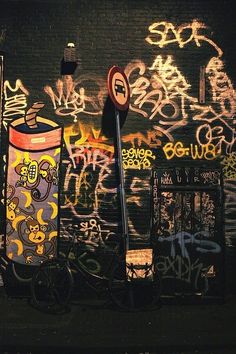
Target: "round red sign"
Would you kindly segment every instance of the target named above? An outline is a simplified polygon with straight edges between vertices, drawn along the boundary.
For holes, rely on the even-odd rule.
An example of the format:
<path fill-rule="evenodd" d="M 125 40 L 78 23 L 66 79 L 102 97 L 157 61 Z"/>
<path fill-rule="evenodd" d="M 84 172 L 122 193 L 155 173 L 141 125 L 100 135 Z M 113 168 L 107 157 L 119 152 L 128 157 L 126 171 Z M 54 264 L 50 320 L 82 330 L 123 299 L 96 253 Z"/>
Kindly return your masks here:
<path fill-rule="evenodd" d="M 130 94 L 130 90 L 128 80 L 123 70 L 116 66 L 112 66 L 109 70 L 107 79 L 108 93 L 116 108 L 120 110 L 127 110 L 129 106 Z"/>

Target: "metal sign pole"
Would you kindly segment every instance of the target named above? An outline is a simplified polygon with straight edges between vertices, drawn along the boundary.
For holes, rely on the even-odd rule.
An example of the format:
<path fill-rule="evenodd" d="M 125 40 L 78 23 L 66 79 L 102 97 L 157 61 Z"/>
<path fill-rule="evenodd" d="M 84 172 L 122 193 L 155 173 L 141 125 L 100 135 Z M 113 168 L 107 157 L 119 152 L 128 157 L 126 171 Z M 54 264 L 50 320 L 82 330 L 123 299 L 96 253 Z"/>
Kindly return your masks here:
<path fill-rule="evenodd" d="M 124 175 L 122 161 L 122 157 L 121 142 L 120 125 L 119 112 L 116 108 L 115 110 L 116 130 L 117 145 L 118 159 L 118 164 L 120 183 L 120 193 L 121 211 L 122 229 L 122 233 L 124 238 L 125 244 L 125 250 L 126 252 L 129 248 L 129 241 L 128 226 L 127 213 L 126 200 L 124 184 Z"/>

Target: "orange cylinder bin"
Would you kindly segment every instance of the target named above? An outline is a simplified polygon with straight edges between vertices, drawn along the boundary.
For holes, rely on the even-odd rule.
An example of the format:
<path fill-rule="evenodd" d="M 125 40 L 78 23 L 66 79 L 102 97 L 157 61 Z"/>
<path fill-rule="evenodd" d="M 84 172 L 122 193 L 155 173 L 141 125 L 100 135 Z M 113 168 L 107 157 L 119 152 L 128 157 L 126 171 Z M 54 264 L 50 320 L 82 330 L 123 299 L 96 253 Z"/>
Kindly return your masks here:
<path fill-rule="evenodd" d="M 41 117 L 37 117 L 37 128 L 31 129 L 25 122 L 24 118 L 20 118 L 11 122 L 8 132 L 9 138 L 9 145 L 7 159 L 6 188 L 5 194 L 6 204 L 6 254 L 9 259 L 21 264 L 34 265 L 38 265 L 43 261 L 53 257 L 57 255 L 57 241 L 59 230 L 59 218 L 58 214 L 59 206 L 58 192 L 59 180 L 59 168 L 61 157 L 62 136 L 63 130 L 58 124 L 48 119 Z"/>

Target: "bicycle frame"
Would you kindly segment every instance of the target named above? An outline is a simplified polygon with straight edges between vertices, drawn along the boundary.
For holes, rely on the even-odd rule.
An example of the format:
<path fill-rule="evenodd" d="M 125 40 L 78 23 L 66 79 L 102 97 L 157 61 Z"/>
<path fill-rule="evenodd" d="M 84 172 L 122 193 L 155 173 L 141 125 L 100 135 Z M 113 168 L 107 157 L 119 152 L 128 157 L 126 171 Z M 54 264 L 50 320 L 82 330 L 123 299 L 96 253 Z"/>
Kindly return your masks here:
<path fill-rule="evenodd" d="M 68 269 L 72 274 L 74 279 L 76 280 L 77 276 L 81 276 L 87 285 L 93 290 L 97 293 L 101 291 L 100 290 L 108 288 L 109 276 L 114 266 L 115 260 L 118 260 L 120 258 L 117 246 L 114 250 L 109 248 L 104 247 L 100 248 L 98 245 L 96 249 L 95 246 L 88 244 L 84 242 L 78 237 L 76 232 L 68 232 L 69 241 L 64 252 L 60 251 L 60 256 L 62 256 L 66 262 Z M 98 248 L 104 250 L 104 255 L 111 255 L 112 257 L 109 263 L 108 272 L 108 277 L 101 273 L 101 265 L 96 259 L 95 255 Z"/>
<path fill-rule="evenodd" d="M 122 257 L 115 251 L 111 252 L 110 250 L 105 250 L 104 256 L 106 253 L 112 256 L 109 264 L 107 272 L 107 276 L 100 272 L 95 272 L 89 269 L 89 263 L 95 264 L 97 261 L 93 258 L 87 258 L 85 264 L 80 261 L 81 256 L 77 259 L 67 258 L 67 264 L 68 268 L 72 273 L 74 278 L 81 276 L 86 284 L 94 291 L 98 294 L 100 292 L 103 290 L 108 290 L 109 284 L 110 275 L 113 270 L 115 263 Z M 84 259 L 88 253 L 85 252 L 81 254 Z M 101 265 L 100 268 L 101 271 Z"/>

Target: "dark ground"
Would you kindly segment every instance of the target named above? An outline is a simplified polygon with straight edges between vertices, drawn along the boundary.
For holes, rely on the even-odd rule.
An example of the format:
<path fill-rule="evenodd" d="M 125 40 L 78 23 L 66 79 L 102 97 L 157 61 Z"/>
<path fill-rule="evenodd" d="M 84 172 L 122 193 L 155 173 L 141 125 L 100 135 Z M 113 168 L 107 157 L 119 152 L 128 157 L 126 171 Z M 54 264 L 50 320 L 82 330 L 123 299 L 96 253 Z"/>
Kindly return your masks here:
<path fill-rule="evenodd" d="M 236 354 L 236 296 L 229 296 L 223 304 L 214 303 L 189 305 L 183 304 L 162 304 L 160 308 L 150 311 L 141 311 L 132 313 L 120 311 L 102 303 L 99 299 L 90 298 L 81 300 L 79 304 L 73 304 L 70 312 L 60 315 L 53 315 L 42 313 L 30 306 L 27 299 L 17 298 L 19 299 L 8 298 L 2 288 L 0 288 L 1 293 L 0 300 L 1 307 L 0 324 L 0 352 L 6 354 L 66 353 L 91 354 L 101 353 L 106 354 L 164 354 L 168 353 L 175 354 Z"/>

